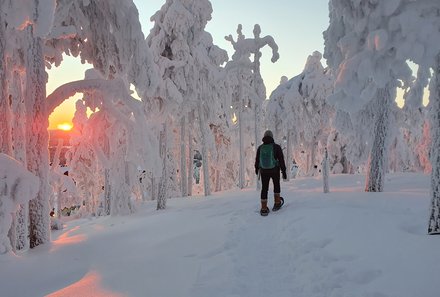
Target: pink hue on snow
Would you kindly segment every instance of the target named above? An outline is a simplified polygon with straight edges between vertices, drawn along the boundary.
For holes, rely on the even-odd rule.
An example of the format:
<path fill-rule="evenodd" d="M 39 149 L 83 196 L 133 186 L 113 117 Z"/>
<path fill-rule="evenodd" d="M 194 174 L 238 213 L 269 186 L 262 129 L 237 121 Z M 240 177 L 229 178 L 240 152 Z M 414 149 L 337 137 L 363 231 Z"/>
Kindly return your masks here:
<path fill-rule="evenodd" d="M 51 252 L 55 251 L 62 246 L 76 244 L 80 243 L 86 240 L 87 238 L 86 236 L 82 234 L 78 235 L 72 235 L 72 233 L 74 233 L 78 231 L 80 231 L 81 228 L 82 227 L 78 226 L 66 232 L 65 231 L 62 235 L 61 234 L 57 240 L 52 241 L 53 245 L 52 249 L 51 247 Z"/>
<path fill-rule="evenodd" d="M 81 279 L 77 282 L 70 285 L 60 290 L 45 296 L 48 297 L 74 297 L 78 296 L 87 297 L 120 297 L 127 296 L 122 294 L 109 291 L 104 288 L 101 283 L 102 277 L 98 272 L 94 271 L 90 271 Z"/>

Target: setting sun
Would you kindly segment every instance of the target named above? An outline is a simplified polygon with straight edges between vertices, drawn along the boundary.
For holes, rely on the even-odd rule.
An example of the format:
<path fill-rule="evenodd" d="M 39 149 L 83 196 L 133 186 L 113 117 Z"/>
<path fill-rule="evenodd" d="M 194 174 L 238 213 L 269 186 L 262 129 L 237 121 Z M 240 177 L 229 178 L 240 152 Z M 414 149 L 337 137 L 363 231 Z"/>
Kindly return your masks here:
<path fill-rule="evenodd" d="M 61 123 L 63 124 L 58 124 L 57 127 L 59 130 L 67 131 L 70 131 L 73 127 L 74 126 L 70 123 Z"/>

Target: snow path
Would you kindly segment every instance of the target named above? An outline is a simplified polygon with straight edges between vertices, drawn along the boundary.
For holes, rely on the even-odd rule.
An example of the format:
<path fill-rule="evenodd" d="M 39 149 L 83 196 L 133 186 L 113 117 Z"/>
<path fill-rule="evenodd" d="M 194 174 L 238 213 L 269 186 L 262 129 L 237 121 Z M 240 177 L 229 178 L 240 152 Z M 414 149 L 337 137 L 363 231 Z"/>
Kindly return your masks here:
<path fill-rule="evenodd" d="M 363 177 L 358 176 L 353 188 L 334 188 L 334 192 L 323 196 L 321 180 L 311 179 L 298 180 L 282 186 L 283 194 L 286 198 L 286 207 L 277 213 L 271 212 L 268 218 L 263 218 L 248 210 L 248 199 L 236 203 L 238 208 L 230 215 L 230 230 L 223 250 L 230 262 L 226 271 L 222 265 L 224 274 L 221 281 L 213 282 L 212 275 L 219 276 L 218 266 L 208 273 L 199 286 L 190 296 L 301 296 L 305 297 L 332 296 L 336 297 L 353 296 L 379 297 L 396 296 L 434 296 L 430 288 L 422 289 L 428 284 L 435 281 L 434 274 L 426 275 L 427 270 L 417 272 L 413 265 L 416 260 L 406 263 L 408 258 L 418 257 L 416 239 L 426 242 L 439 240 L 424 236 L 425 221 L 419 219 L 425 214 L 424 205 L 410 199 L 413 192 L 417 193 L 421 189 L 399 188 L 403 185 L 394 185 L 400 191 L 407 193 L 411 202 L 418 205 L 397 205 L 402 195 L 391 195 L 390 199 L 395 201 L 383 201 L 385 193 L 363 193 Z M 399 246 L 400 235 L 409 235 L 405 242 L 409 244 L 407 248 Z M 433 263 L 426 263 L 425 256 L 420 254 L 419 260 L 425 263 L 420 267 L 434 267 Z M 396 216 L 401 218 L 402 222 L 391 222 Z M 430 255 L 440 260 L 440 257 L 431 250 Z M 418 273 L 427 276 L 420 280 Z M 419 216 L 414 222 L 413 215 Z M 421 293 L 420 288 L 427 293 Z"/>
<path fill-rule="evenodd" d="M 321 179 L 298 179 L 282 184 L 282 195 L 287 203 L 278 213 L 271 212 L 267 218 L 258 215 L 259 195 L 255 189 L 219 193 L 207 198 L 171 199 L 166 211 L 154 211 L 155 203 L 149 203 L 136 214 L 129 217 L 83 219 L 69 222 L 65 230 L 54 233 L 52 244 L 21 255 L 0 257 L 0 297 L 34 296 L 71 296 L 234 297 L 350 297 L 438 297 L 435 287 L 440 273 L 440 237 L 426 235 L 429 178 L 422 175 L 395 175 L 387 178 L 385 193 L 363 193 L 364 176 L 332 176 L 330 180 L 330 194 L 323 194 Z M 27 280 L 20 284 L 17 279 Z"/>

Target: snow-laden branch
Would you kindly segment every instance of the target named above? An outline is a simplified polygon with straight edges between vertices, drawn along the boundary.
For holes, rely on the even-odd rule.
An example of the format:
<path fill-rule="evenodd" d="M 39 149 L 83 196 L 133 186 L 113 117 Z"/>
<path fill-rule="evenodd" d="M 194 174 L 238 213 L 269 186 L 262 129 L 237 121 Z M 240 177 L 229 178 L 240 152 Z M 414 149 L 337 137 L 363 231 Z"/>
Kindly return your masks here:
<path fill-rule="evenodd" d="M 257 23 L 254 27 L 253 33 L 255 38 L 246 38 L 242 33 L 242 27 L 239 23 L 237 31 L 238 37 L 236 42 L 231 35 L 225 37 L 225 39 L 231 43 L 236 52 L 232 55 L 233 60 L 240 60 L 244 56 L 249 57 L 250 53 L 256 54 L 260 53 L 260 49 L 267 45 L 272 49 L 272 56 L 271 61 L 274 63 L 279 59 L 278 46 L 275 42 L 272 36 L 268 35 L 260 39 L 261 29 Z"/>
<path fill-rule="evenodd" d="M 124 103 L 126 103 L 133 110 L 139 110 L 141 102 L 130 96 L 124 83 L 121 79 L 110 80 L 100 79 L 89 79 L 87 80 L 83 80 L 66 83 L 58 88 L 47 97 L 47 114 L 49 115 L 53 112 L 55 108 L 62 104 L 64 101 L 77 93 L 99 91 L 104 94 L 102 103 L 114 113 L 121 114 L 118 111 L 110 106 L 113 105 L 112 98 L 118 98 L 125 99 Z"/>

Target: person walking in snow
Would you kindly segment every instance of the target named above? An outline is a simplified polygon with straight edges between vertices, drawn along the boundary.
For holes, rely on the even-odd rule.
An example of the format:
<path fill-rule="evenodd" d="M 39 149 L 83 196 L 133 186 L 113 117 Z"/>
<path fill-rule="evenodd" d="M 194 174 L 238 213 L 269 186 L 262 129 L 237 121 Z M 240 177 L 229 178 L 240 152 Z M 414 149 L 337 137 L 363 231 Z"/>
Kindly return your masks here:
<path fill-rule="evenodd" d="M 268 216 L 269 210 L 267 203 L 270 178 L 272 179 L 274 188 L 274 205 L 271 211 L 276 211 L 280 209 L 284 203 L 284 199 L 280 196 L 281 192 L 280 181 L 280 170 L 285 181 L 287 179 L 285 162 L 283 153 L 280 145 L 275 144 L 272 131 L 266 130 L 262 139 L 263 143 L 260 145 L 257 150 L 255 162 L 255 170 L 256 174 L 261 176 L 262 185 L 260 199 L 261 197 L 261 207 L 260 214 L 263 216 Z"/>

